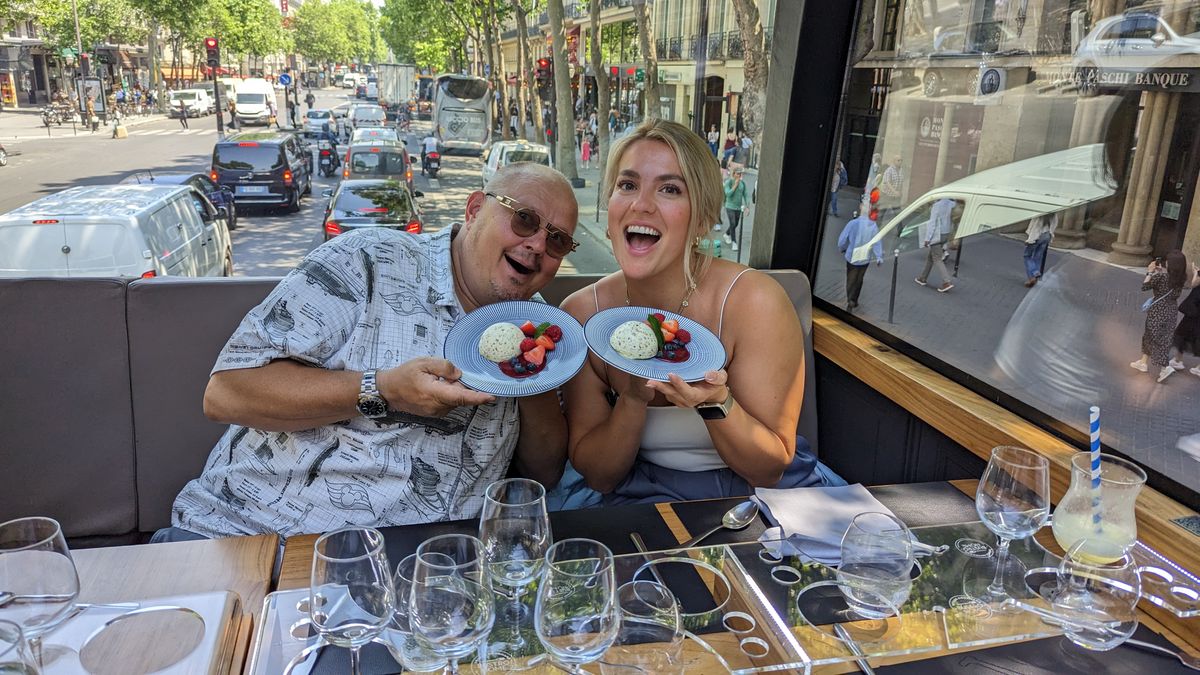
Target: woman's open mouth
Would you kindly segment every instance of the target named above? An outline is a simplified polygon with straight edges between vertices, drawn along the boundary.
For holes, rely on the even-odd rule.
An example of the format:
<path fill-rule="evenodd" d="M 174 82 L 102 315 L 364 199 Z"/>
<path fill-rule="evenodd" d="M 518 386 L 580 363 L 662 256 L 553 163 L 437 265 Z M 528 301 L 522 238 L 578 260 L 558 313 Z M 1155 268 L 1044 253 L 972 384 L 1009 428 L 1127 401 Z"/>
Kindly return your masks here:
<path fill-rule="evenodd" d="M 628 247 L 631 252 L 640 254 L 648 251 L 654 247 L 662 237 L 662 233 L 651 227 L 643 225 L 630 225 L 625 228 L 625 239 Z"/>

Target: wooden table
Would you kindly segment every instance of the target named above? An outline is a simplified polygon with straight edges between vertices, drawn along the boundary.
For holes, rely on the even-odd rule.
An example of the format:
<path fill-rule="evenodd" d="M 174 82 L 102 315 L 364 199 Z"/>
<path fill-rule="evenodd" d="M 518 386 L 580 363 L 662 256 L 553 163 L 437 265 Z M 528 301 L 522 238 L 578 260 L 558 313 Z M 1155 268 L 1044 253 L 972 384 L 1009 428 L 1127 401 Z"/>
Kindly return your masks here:
<path fill-rule="evenodd" d="M 165 596 L 230 590 L 237 593 L 243 601 L 235 653 L 230 673 L 242 673 L 255 617 L 260 610 L 270 584 L 278 549 L 278 539 L 274 534 L 211 540 L 77 550 L 72 552 L 80 578 L 80 602 L 113 602 L 146 600 Z"/>

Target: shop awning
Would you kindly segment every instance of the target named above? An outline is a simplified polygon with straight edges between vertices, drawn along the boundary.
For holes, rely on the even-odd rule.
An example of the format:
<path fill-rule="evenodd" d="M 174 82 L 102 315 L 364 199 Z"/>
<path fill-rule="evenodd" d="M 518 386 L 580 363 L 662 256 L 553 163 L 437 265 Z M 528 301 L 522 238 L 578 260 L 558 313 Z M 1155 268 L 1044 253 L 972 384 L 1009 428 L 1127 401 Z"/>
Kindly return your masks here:
<path fill-rule="evenodd" d="M 195 67 L 162 67 L 161 70 L 162 77 L 167 80 L 181 79 L 194 81 L 203 79 L 202 75 Z"/>

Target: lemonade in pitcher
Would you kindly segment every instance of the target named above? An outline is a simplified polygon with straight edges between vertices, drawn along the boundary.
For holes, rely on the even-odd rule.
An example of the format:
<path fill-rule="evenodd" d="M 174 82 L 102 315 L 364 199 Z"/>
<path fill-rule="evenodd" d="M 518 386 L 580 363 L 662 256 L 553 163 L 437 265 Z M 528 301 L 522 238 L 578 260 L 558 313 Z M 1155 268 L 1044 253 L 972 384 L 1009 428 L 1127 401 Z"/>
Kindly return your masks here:
<path fill-rule="evenodd" d="M 1147 477 L 1141 468 L 1130 462 L 1109 454 L 1101 454 L 1100 523 L 1095 522 L 1094 514 L 1089 452 L 1080 452 L 1072 457 L 1072 471 L 1069 489 L 1057 506 L 1053 518 L 1053 535 L 1065 552 L 1078 542 L 1083 541 L 1075 556 L 1079 560 L 1093 564 L 1103 564 L 1116 561 L 1135 544 L 1137 531 L 1134 506 L 1137 496 Z"/>

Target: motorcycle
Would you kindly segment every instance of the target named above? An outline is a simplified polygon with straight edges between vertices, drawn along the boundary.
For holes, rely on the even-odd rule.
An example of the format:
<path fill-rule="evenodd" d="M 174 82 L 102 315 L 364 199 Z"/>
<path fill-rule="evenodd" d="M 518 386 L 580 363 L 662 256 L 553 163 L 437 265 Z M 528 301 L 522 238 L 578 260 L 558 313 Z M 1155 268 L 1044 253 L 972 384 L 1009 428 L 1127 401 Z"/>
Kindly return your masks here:
<path fill-rule="evenodd" d="M 430 178 L 436 178 L 440 167 L 440 153 L 434 152 L 430 152 L 425 155 L 423 173 L 427 172 Z"/>
<path fill-rule="evenodd" d="M 336 169 L 335 165 L 336 159 L 334 156 L 332 145 L 329 141 L 322 140 L 318 142 L 319 160 L 319 166 L 322 176 L 327 177 L 333 176 Z"/>
<path fill-rule="evenodd" d="M 44 126 L 49 127 L 53 124 L 62 125 L 65 119 L 58 105 L 52 104 L 41 108 L 41 118 Z"/>

